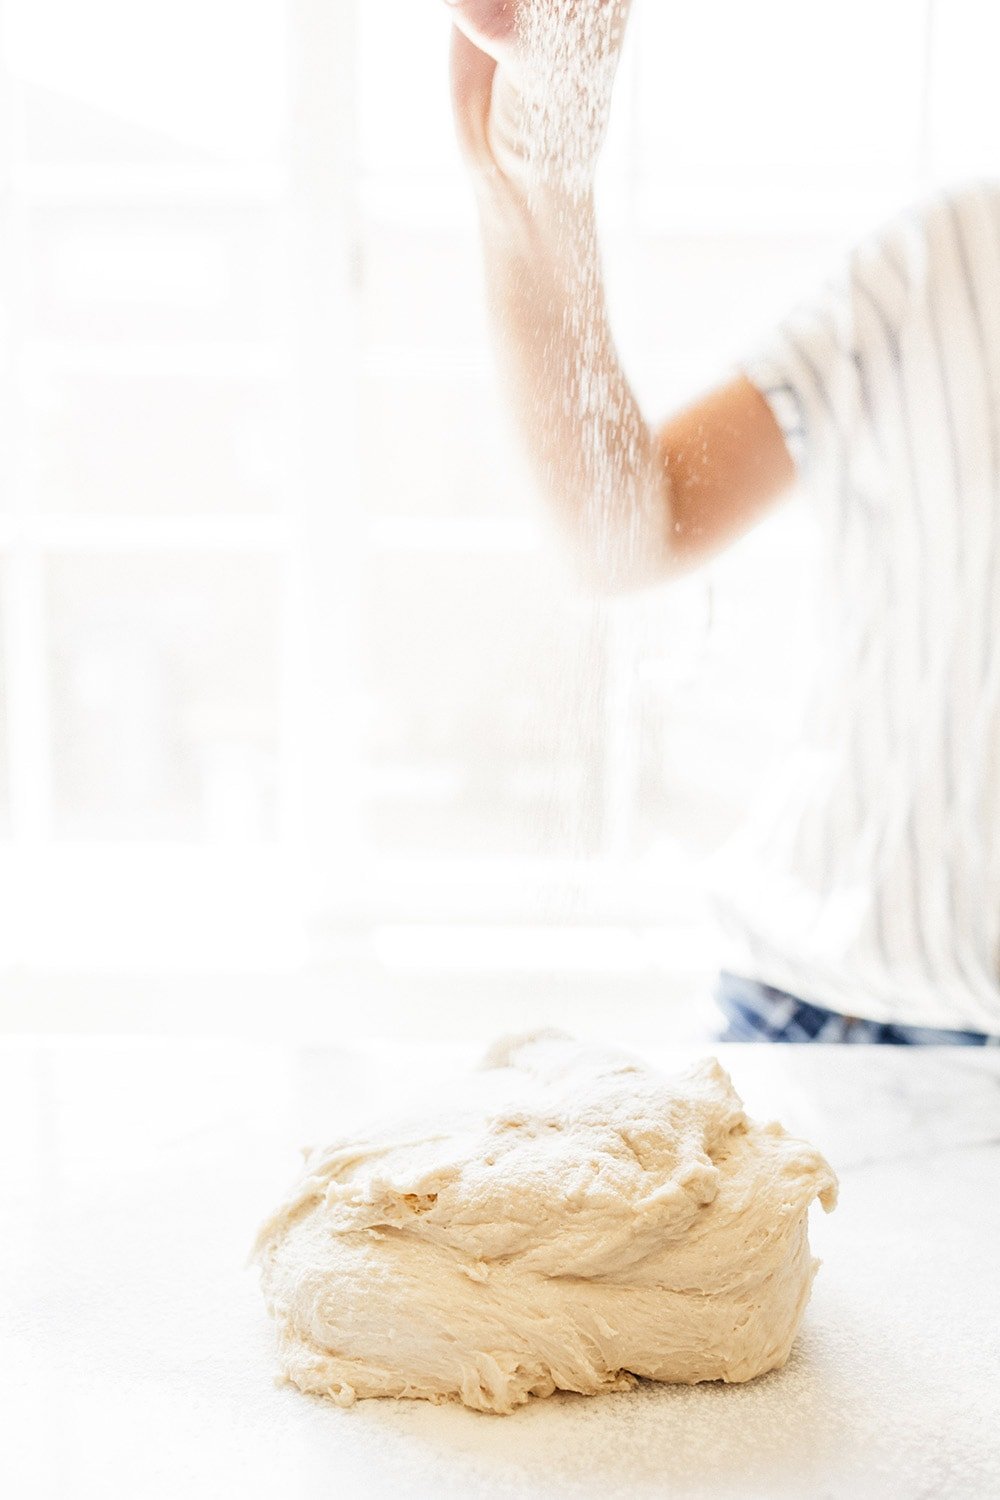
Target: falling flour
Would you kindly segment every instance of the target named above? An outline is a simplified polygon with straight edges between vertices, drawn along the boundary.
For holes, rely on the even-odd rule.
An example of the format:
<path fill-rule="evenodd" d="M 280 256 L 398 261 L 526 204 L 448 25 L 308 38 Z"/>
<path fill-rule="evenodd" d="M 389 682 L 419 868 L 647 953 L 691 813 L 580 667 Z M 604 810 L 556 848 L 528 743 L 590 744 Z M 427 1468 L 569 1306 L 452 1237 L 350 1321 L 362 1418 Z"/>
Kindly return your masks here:
<path fill-rule="evenodd" d="M 652 511 L 662 497 L 650 492 L 650 433 L 623 373 L 608 324 L 601 258 L 592 199 L 596 164 L 607 126 L 628 8 L 627 0 L 521 0 L 518 10 L 518 60 L 513 91 L 501 83 L 496 104 L 522 163 L 529 201 L 546 221 L 553 257 L 560 267 L 565 369 L 545 371 L 566 392 L 565 415 L 573 430 L 583 544 L 593 574 L 603 588 L 632 576 L 638 550 L 658 523 Z"/>
<path fill-rule="evenodd" d="M 550 756 L 553 817 L 545 817 L 542 852 L 591 858 L 598 848 L 620 850 L 623 834 L 613 791 L 623 757 L 613 749 L 636 728 L 626 697 L 633 692 L 639 610 L 608 599 L 621 587 L 655 575 L 657 549 L 669 526 L 651 433 L 622 370 L 608 320 L 593 193 L 595 167 L 605 133 L 628 7 L 622 0 L 520 0 L 516 53 L 496 74 L 491 122 L 493 153 L 502 170 L 523 185 L 542 248 L 537 265 L 552 298 L 540 321 L 555 332 L 537 358 L 537 387 L 531 409 L 533 459 L 543 492 L 556 499 L 549 513 L 565 520 L 570 554 L 580 562 L 588 604 L 577 598 L 570 607 L 575 617 L 558 680 L 553 681 L 540 716 L 557 727 L 558 751 Z M 563 920 L 567 909 L 562 894 L 553 892 L 554 909 Z M 582 790 L 568 796 L 569 785 L 582 779 Z"/>
<path fill-rule="evenodd" d="M 519 51 L 518 86 L 524 108 L 523 129 L 524 152 L 530 180 L 538 187 L 554 187 L 579 201 L 591 192 L 595 164 L 605 133 L 627 8 L 617 0 L 523 0 L 516 13 Z"/>
<path fill-rule="evenodd" d="M 837 1182 L 822 1156 L 775 1125 L 749 1121 L 726 1073 L 712 1060 L 669 1082 L 627 1055 L 590 1048 L 552 1033 L 499 1045 L 449 1105 L 440 1101 L 422 1118 L 392 1122 L 309 1153 L 302 1177 L 260 1233 L 257 1245 L 266 1300 L 277 1323 L 283 1372 L 300 1389 L 347 1405 L 359 1397 L 413 1397 L 502 1413 L 561 1389 L 587 1395 L 630 1388 L 637 1376 L 663 1382 L 747 1381 L 786 1362 L 801 1321 L 816 1267 L 808 1248 L 807 1217 L 813 1199 L 833 1208 Z"/>

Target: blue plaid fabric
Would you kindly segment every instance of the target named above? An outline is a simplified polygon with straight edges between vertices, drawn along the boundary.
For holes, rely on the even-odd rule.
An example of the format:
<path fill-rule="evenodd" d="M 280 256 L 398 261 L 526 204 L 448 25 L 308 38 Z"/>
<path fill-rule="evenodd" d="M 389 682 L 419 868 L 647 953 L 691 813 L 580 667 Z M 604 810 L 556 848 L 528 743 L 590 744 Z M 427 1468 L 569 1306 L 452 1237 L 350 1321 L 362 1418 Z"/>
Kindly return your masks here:
<path fill-rule="evenodd" d="M 1000 1036 L 970 1031 L 941 1029 L 879 1022 L 847 1016 L 798 999 L 769 985 L 723 972 L 720 976 L 715 997 L 728 1023 L 719 1039 L 724 1042 L 833 1043 L 847 1044 L 1000 1046 Z"/>

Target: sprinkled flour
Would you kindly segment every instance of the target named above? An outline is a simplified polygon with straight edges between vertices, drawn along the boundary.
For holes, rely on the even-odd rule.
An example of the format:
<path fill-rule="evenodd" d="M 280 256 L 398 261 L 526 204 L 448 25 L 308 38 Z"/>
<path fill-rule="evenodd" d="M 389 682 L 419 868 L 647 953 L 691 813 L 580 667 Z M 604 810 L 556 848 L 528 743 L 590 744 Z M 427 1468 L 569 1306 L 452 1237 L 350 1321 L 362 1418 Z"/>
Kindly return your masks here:
<path fill-rule="evenodd" d="M 550 224 L 555 211 L 556 248 L 564 279 L 561 289 L 569 361 L 566 414 L 578 427 L 578 456 L 583 472 L 585 550 L 591 556 L 596 576 L 605 584 L 632 572 L 637 545 L 650 526 L 648 429 L 620 367 L 607 322 L 600 255 L 590 202 L 597 159 L 606 128 L 628 7 L 626 0 L 523 0 L 518 12 L 520 59 L 516 75 L 520 119 L 512 124 L 526 170 L 529 199 L 541 205 Z"/>
<path fill-rule="evenodd" d="M 617 0 L 523 0 L 518 12 L 518 30 L 523 60 L 519 84 L 527 114 L 524 126 L 530 172 L 535 181 L 556 186 L 578 200 L 586 197 L 592 186 L 593 170 L 606 127 L 625 16 L 625 7 Z"/>

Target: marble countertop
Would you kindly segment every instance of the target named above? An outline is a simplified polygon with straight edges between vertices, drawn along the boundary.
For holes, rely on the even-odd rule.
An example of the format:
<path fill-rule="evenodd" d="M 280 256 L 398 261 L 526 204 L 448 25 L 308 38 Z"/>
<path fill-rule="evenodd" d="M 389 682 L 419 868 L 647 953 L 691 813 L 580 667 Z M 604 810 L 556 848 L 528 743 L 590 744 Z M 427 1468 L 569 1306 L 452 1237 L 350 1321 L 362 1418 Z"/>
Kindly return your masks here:
<path fill-rule="evenodd" d="M 865 1497 L 997 1497 L 1000 1490 L 1000 1052 L 847 1048 L 717 1048 L 753 1113 L 776 1118 L 822 1147 L 842 1178 L 842 1206 L 829 1218 L 813 1213 L 813 1243 L 824 1262 L 796 1351 L 786 1369 L 745 1387 L 653 1388 L 592 1400 L 559 1396 L 504 1419 L 418 1403 L 362 1403 L 347 1412 L 274 1385 L 273 1335 L 245 1257 L 256 1226 L 297 1170 L 297 1146 L 332 1136 L 400 1090 L 412 1095 L 475 1058 L 470 1048 L 296 1050 L 229 1043 L 17 1040 L 0 1044 L 0 1412 L 0 1493 L 22 1500 L 43 1496 L 191 1500 L 195 1497 L 492 1500 L 633 1497 Z M 690 1056 L 648 1047 L 649 1059 L 669 1068 Z"/>

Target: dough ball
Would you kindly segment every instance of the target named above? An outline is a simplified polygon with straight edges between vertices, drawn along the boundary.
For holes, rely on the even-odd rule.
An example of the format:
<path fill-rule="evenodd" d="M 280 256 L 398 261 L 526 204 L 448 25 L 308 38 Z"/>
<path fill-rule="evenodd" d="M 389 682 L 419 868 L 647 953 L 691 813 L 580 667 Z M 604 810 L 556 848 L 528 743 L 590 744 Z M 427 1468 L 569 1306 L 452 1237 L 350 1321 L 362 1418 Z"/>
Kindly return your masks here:
<path fill-rule="evenodd" d="M 818 1152 L 773 1125 L 750 1122 L 726 1072 L 712 1059 L 669 1081 L 627 1056 L 588 1048 L 556 1034 L 499 1044 L 446 1107 L 439 1099 L 426 1115 L 308 1153 L 303 1176 L 257 1238 L 265 1299 L 277 1323 L 283 1372 L 298 1388 L 347 1404 L 359 1397 L 388 1396 L 460 1401 L 481 1411 L 504 1413 L 557 1389 L 589 1394 L 625 1388 L 637 1377 L 669 1382 L 745 1381 L 785 1364 L 802 1318 L 817 1265 L 806 1240 L 808 1207 L 817 1196 L 829 1211 L 836 1201 L 836 1177 Z"/>

